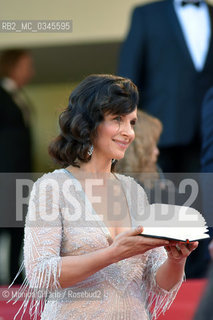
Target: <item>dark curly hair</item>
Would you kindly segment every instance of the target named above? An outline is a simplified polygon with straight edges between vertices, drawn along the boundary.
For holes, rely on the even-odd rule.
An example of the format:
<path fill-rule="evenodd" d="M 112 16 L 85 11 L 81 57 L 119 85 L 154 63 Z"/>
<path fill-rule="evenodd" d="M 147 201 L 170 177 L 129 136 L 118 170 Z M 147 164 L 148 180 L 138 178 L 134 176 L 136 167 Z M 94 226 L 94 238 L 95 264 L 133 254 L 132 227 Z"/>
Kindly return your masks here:
<path fill-rule="evenodd" d="M 62 113 L 59 118 L 60 134 L 53 140 L 48 149 L 50 156 L 56 160 L 63 167 L 70 165 L 77 167 L 80 167 L 80 162 L 88 162 L 92 157 L 88 155 L 88 151 L 97 135 L 97 127 L 104 119 L 105 114 L 125 115 L 130 113 L 136 109 L 138 102 L 138 91 L 136 86 L 128 79 L 122 77 L 111 75 L 102 75 L 95 74 L 87 77 L 74 89 L 70 96 L 68 106 Z M 112 171 L 115 164 L 114 162 L 112 165 Z"/>

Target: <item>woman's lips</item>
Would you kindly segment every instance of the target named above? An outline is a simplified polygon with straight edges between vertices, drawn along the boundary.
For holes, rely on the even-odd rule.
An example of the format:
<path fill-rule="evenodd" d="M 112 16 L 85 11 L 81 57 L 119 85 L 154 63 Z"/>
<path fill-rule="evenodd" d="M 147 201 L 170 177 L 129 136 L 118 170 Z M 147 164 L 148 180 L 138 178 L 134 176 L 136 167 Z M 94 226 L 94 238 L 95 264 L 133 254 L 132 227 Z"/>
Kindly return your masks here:
<path fill-rule="evenodd" d="M 113 139 L 113 141 L 123 149 L 126 149 L 128 147 L 129 143 L 124 141 L 116 140 Z"/>

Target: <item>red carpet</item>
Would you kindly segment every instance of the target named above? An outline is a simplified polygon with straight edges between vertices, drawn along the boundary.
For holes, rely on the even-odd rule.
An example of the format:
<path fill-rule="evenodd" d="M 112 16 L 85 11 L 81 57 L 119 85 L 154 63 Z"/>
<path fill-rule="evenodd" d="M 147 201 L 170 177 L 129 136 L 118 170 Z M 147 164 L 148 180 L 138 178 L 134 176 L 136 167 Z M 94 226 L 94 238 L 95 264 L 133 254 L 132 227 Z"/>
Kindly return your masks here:
<path fill-rule="evenodd" d="M 200 279 L 198 280 L 187 280 L 182 286 L 175 300 L 175 301 L 165 315 L 161 315 L 157 320 L 193 320 L 193 315 L 198 305 L 201 296 L 203 291 L 206 284 L 206 279 Z M 5 293 L 6 288 L 1 288 L 0 291 L 1 295 L 0 308 L 0 320 L 12 320 L 14 316 L 19 308 L 21 304 L 20 302 L 14 305 L 11 303 L 6 304 L 6 301 L 2 301 Z M 23 318 L 23 320 L 31 320 L 27 314 Z M 17 319 L 18 320 L 22 317 L 18 316 Z"/>

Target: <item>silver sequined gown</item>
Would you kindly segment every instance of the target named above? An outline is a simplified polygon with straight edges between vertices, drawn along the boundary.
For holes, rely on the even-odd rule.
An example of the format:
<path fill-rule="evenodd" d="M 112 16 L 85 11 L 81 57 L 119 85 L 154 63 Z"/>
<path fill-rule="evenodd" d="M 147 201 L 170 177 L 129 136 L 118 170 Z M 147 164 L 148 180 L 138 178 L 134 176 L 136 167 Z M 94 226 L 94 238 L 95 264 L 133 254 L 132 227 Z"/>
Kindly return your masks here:
<path fill-rule="evenodd" d="M 61 289 L 58 280 L 60 273 L 63 257 L 67 255 L 73 256 L 82 255 L 109 246 L 109 232 L 105 225 L 94 211 L 81 186 L 80 182 L 64 169 L 60 169 L 44 175 L 34 183 L 30 198 L 28 214 L 26 219 L 24 251 L 24 264 L 26 272 L 26 277 L 22 290 L 28 290 L 29 296 L 38 291 L 42 292 L 46 289 L 49 293 L 45 301 L 36 297 L 32 300 L 27 296 L 17 317 L 19 320 L 27 305 L 31 307 L 32 319 L 38 319 L 41 311 L 41 320 L 140 320 L 155 319 L 160 312 L 166 310 L 174 299 L 181 284 L 179 282 L 169 293 L 158 286 L 155 280 L 155 274 L 157 269 L 165 260 L 167 256 L 163 247 L 151 250 L 147 252 L 118 262 L 110 265 L 97 272 L 83 281 L 67 289 Z M 136 218 L 136 214 L 143 211 L 148 202 L 144 190 L 132 178 L 117 174 L 125 194 L 133 228 L 139 224 Z M 151 303 L 153 306 L 150 313 Z M 58 293 L 57 297 L 54 292 Z"/>

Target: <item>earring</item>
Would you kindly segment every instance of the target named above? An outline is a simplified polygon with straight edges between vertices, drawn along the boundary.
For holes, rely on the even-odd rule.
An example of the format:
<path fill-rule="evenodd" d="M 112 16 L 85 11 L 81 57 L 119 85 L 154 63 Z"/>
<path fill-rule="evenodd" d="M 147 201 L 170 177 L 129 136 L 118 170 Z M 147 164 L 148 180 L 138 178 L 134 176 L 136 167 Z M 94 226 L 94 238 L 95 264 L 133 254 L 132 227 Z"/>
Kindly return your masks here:
<path fill-rule="evenodd" d="M 116 159 L 112 159 L 112 163 L 113 165 L 116 161 Z"/>
<path fill-rule="evenodd" d="M 93 152 L 94 148 L 93 145 L 91 145 L 87 153 L 88 153 L 89 156 L 91 156 Z"/>

